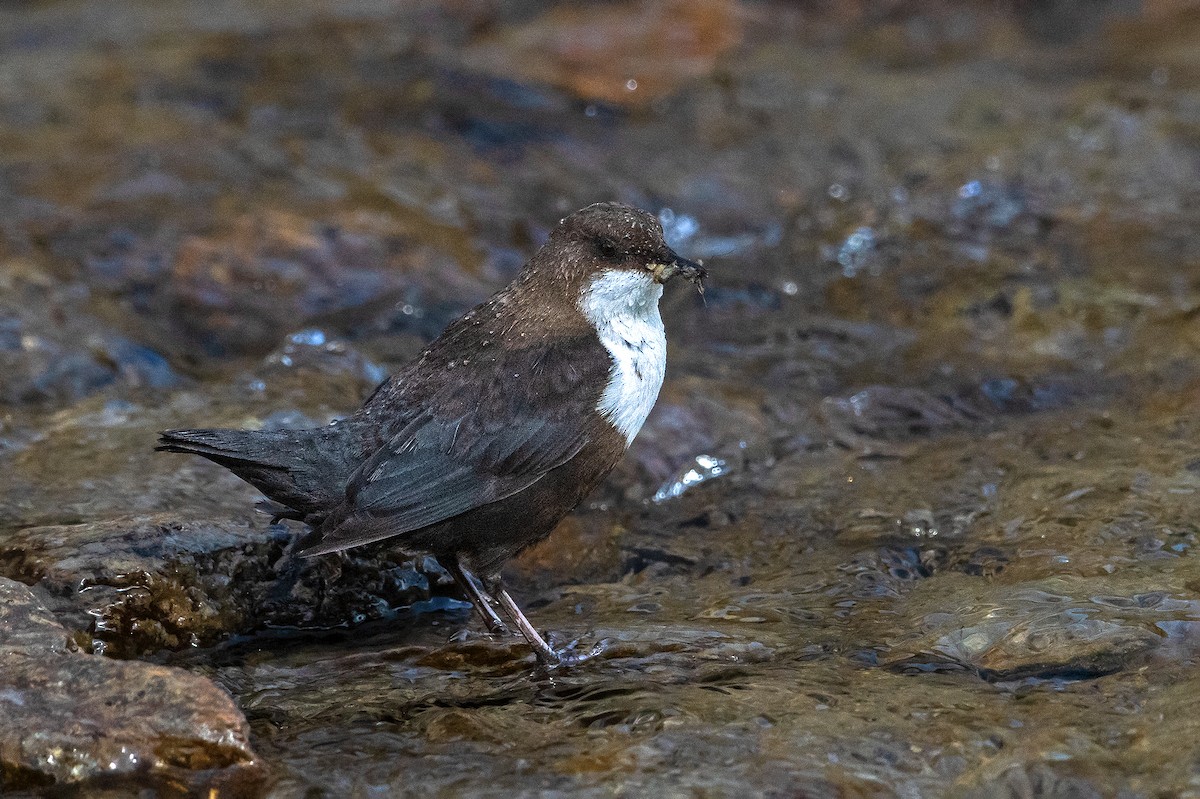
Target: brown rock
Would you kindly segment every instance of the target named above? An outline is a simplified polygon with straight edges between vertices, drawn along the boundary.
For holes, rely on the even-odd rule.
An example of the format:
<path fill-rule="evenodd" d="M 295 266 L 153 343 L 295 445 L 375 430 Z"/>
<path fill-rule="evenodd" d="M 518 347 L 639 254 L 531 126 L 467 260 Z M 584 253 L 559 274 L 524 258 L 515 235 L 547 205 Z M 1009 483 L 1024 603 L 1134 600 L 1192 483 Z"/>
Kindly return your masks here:
<path fill-rule="evenodd" d="M 182 521 L 174 517 L 153 515 L 74 524 L 29 527 L 6 536 L 0 544 L 0 574 L 37 586 L 55 614 L 69 627 L 92 636 L 97 650 L 124 658 L 148 652 L 216 643 L 231 634 L 251 632 L 264 626 L 334 626 L 381 615 L 389 608 L 429 598 L 429 581 L 397 552 L 356 551 L 343 557 L 299 559 L 285 553 L 292 534 L 283 526 L 257 527 L 242 521 Z"/>
<path fill-rule="evenodd" d="M 34 599 L 29 588 L 22 584 L 0 577 L 0 656 L 16 653 L 32 654 L 39 653 L 64 653 L 68 651 L 68 640 L 65 629 L 55 619 L 49 610 Z"/>
<path fill-rule="evenodd" d="M 249 746 L 249 725 L 228 695 L 208 680 L 182 670 L 136 662 L 123 662 L 68 650 L 66 630 L 53 622 L 49 612 L 26 587 L 0 577 L 0 729 L 0 788 L 131 784 L 198 790 L 202 787 L 246 793 L 263 780 L 263 767 Z"/>
<path fill-rule="evenodd" d="M 943 592 L 968 583 L 970 576 L 948 574 L 918 586 L 910 596 L 910 608 L 934 610 L 900 627 L 923 631 L 898 645 L 880 662 L 902 671 L 936 668 L 966 669 L 989 681 L 1062 678 L 1075 679 L 1102 676 L 1138 666 L 1163 640 L 1158 623 L 1189 607 L 1185 601 L 1171 598 L 1168 592 L 1148 592 L 1143 589 L 1117 594 L 1111 591 L 1137 587 L 1137 581 L 1123 583 L 1114 578 L 1093 579 L 1060 577 L 1008 586 L 984 587 L 977 604 L 960 606 L 950 613 Z"/>
<path fill-rule="evenodd" d="M 381 238 L 355 234 L 336 229 L 323 230 L 309 220 L 280 212 L 238 219 L 229 229 L 206 237 L 194 236 L 183 240 L 177 252 L 166 293 L 176 330 L 215 354 L 265 352 L 286 332 L 317 316 L 362 305 L 403 284 Z"/>
<path fill-rule="evenodd" d="M 644 0 L 640 2 L 590 5 L 560 5 L 525 25 L 507 29 L 466 52 L 467 64 L 482 70 L 558 86 L 580 97 L 630 107 L 642 107 L 678 89 L 681 83 L 710 74 L 718 57 L 737 44 L 741 36 L 741 13 L 736 3 L 725 0 Z"/>

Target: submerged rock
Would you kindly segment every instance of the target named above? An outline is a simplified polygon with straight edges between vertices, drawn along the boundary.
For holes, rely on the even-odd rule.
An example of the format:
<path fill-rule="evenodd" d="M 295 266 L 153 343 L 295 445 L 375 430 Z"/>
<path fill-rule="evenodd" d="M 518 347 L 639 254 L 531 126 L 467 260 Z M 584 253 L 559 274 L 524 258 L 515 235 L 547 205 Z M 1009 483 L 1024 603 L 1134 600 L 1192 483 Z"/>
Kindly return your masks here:
<path fill-rule="evenodd" d="M 955 398 L 941 397 L 921 389 L 886 386 L 870 386 L 846 398 L 826 398 L 820 407 L 830 429 L 831 436 L 837 443 L 867 455 L 899 455 L 904 453 L 906 442 L 914 438 L 970 426 L 980 421 L 980 413 Z"/>
<path fill-rule="evenodd" d="M 1164 619 L 1189 618 L 1196 612 L 1195 601 L 1172 599 L 1162 592 L 1136 593 L 1129 596 L 1089 595 L 1092 591 L 1106 586 L 1104 582 L 1058 578 L 1001 589 L 977 603 L 952 613 L 937 611 L 923 615 L 919 624 L 926 632 L 899 646 L 884 662 L 905 672 L 965 668 L 990 681 L 1048 678 L 1083 679 L 1114 673 L 1143 662 L 1143 655 L 1163 643 L 1163 633 L 1154 625 Z"/>
<path fill-rule="evenodd" d="M 124 662 L 73 651 L 66 632 L 26 586 L 0 577 L 0 718 L 0 790 L 58 787 L 168 786 L 197 790 L 245 792 L 264 779 L 263 766 L 249 744 L 249 725 L 228 695 L 209 681 L 183 670 L 135 662 Z"/>
<path fill-rule="evenodd" d="M 1044 764 L 1035 763 L 1016 765 L 1009 768 L 996 779 L 990 779 L 964 795 L 969 799 L 1075 799 L 1097 799 L 1112 794 L 1102 790 L 1086 778 L 1066 773 Z M 1131 796 L 1136 795 L 1122 790 L 1117 796 Z M 1106 789 L 1111 790 L 1114 786 L 1106 785 Z"/>

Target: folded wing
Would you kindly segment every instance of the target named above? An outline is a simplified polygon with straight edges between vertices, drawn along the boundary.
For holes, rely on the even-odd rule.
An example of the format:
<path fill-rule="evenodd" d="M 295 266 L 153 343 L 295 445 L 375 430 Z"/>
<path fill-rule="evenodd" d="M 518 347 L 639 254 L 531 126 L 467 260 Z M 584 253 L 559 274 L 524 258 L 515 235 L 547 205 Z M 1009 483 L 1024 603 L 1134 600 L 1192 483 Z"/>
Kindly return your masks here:
<path fill-rule="evenodd" d="M 594 409 L 608 377 L 609 357 L 595 347 L 556 347 L 550 353 L 512 353 L 501 363 L 493 363 L 456 391 L 443 390 L 429 398 L 427 407 L 387 441 L 350 477 L 343 505 L 314 543 L 302 550 L 305 555 L 322 554 L 418 530 L 519 493 L 579 454 L 597 432 Z M 526 383 L 506 397 L 495 393 L 494 386 L 513 384 L 499 378 L 505 374 L 525 374 Z"/>

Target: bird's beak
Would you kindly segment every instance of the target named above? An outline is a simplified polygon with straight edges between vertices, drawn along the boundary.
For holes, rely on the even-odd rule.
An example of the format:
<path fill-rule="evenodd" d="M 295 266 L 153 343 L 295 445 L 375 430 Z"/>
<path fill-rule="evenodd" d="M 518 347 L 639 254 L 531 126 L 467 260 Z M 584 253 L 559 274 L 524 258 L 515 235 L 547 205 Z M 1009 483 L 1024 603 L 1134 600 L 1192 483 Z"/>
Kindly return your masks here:
<path fill-rule="evenodd" d="M 694 284 L 699 292 L 703 294 L 703 282 L 707 275 L 706 269 L 699 263 L 683 258 L 672 251 L 668 250 L 669 258 L 663 263 L 651 263 L 649 267 L 656 281 L 662 285 L 675 276 L 681 276 Z"/>

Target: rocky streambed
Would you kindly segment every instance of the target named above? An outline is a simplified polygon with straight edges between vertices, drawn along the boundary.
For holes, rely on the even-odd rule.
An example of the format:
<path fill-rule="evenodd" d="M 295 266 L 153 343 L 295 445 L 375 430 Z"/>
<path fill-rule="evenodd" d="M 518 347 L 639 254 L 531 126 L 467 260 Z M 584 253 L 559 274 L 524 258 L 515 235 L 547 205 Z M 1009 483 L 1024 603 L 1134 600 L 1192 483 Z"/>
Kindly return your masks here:
<path fill-rule="evenodd" d="M 1200 795 L 1200 569 L 1196 567 L 1200 368 L 1200 12 L 1189 2 L 989 4 L 642 2 L 593 5 L 355 2 L 336 5 L 23 2 L 0 7 L 0 786 L 6 795 L 484 796 L 1147 797 Z M 510 565 L 509 580 L 535 622 L 563 644 L 610 641 L 605 657 L 568 671 L 545 672 L 518 641 L 488 639 L 436 562 L 376 546 L 308 561 L 291 555 L 298 529 L 256 513 L 254 492 L 215 465 L 150 452 L 157 430 L 184 425 L 273 427 L 321 424 L 348 411 L 453 318 L 506 282 L 563 213 L 597 199 L 622 199 L 657 212 L 675 247 L 713 272 L 705 302 L 682 290 L 663 299 L 671 351 L 662 398 L 624 464 L 548 541 Z"/>

